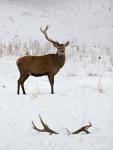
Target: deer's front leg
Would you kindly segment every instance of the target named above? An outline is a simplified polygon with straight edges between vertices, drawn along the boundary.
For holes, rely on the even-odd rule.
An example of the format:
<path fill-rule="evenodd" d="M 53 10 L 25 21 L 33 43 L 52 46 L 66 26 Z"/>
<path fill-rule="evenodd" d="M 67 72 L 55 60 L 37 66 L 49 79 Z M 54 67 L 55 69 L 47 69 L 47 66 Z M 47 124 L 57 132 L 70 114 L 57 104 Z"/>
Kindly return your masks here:
<path fill-rule="evenodd" d="M 51 94 L 54 94 L 54 75 L 48 75 L 48 77 L 51 87 Z"/>

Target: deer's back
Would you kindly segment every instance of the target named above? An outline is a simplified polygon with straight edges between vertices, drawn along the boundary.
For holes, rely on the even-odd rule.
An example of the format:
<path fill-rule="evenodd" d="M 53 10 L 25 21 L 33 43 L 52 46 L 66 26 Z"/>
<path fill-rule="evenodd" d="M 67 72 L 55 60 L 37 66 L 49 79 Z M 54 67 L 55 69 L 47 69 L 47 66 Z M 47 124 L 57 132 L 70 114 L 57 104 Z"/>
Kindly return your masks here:
<path fill-rule="evenodd" d="M 50 72 L 55 68 L 53 61 L 53 55 L 55 54 L 47 54 L 49 55 L 41 56 L 26 56 L 22 57 L 17 60 L 17 65 L 19 69 L 20 73 L 24 73 L 35 74 L 33 75 L 38 74 L 46 74 Z"/>

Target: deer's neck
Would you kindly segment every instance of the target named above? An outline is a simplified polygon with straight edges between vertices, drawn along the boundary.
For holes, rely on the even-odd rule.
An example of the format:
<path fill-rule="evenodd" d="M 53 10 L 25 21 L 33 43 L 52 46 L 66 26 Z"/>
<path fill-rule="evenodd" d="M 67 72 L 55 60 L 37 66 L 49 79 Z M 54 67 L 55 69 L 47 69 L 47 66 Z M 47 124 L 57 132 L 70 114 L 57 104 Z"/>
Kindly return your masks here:
<path fill-rule="evenodd" d="M 60 55 L 56 54 L 55 53 L 54 62 L 58 68 L 64 67 L 63 66 L 65 63 L 65 55 L 58 56 Z"/>

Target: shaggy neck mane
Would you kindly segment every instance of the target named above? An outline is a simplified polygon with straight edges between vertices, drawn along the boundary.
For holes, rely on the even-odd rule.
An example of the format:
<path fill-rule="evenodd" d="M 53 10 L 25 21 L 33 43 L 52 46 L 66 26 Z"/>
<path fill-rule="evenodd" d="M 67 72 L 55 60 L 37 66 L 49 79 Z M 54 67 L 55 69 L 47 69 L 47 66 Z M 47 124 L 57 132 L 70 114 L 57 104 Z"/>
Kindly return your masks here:
<path fill-rule="evenodd" d="M 54 58 L 54 62 L 57 66 L 58 64 L 58 67 L 61 67 L 59 68 L 63 67 L 63 66 L 65 62 L 65 55 L 58 56 L 60 55 L 56 54 L 54 55 L 55 57 Z"/>

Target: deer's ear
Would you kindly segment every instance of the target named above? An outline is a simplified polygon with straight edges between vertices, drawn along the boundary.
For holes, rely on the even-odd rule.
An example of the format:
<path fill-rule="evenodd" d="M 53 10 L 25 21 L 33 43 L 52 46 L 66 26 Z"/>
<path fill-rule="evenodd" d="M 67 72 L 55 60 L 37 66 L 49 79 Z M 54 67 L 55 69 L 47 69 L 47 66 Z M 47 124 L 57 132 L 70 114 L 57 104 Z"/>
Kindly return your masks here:
<path fill-rule="evenodd" d="M 69 44 L 69 41 L 64 44 L 66 48 Z"/>

